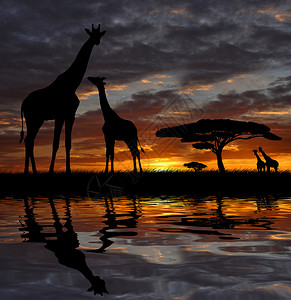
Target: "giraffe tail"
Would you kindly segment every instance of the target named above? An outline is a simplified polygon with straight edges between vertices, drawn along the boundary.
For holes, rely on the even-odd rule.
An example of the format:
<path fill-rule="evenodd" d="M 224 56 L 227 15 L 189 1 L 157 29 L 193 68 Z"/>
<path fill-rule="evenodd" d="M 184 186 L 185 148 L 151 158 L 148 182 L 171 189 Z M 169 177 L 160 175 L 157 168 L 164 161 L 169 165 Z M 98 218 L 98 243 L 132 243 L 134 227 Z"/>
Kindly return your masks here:
<path fill-rule="evenodd" d="M 24 137 L 23 122 L 23 111 L 21 107 L 21 115 L 22 125 L 22 129 L 20 133 L 20 139 L 19 143 L 21 143 L 23 141 Z"/>
<path fill-rule="evenodd" d="M 140 143 L 139 138 L 138 141 L 140 148 L 143 153 L 145 153 L 145 152 Z"/>

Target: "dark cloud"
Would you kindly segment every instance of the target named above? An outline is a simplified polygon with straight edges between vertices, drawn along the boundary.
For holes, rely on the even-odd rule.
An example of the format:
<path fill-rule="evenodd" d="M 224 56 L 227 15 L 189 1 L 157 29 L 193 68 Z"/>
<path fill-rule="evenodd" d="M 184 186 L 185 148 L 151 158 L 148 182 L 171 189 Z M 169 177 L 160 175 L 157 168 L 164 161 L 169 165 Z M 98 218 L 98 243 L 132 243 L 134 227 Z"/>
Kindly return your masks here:
<path fill-rule="evenodd" d="M 224 117 L 222 118 L 239 118 L 248 119 L 254 121 L 257 119 L 262 122 L 274 123 L 281 123 L 280 127 L 290 128 L 291 100 L 291 76 L 278 79 L 270 84 L 266 89 L 256 90 L 248 90 L 241 93 L 231 91 L 226 94 L 219 94 L 216 100 L 205 103 L 202 108 L 207 117 L 216 118 Z"/>
<path fill-rule="evenodd" d="M 264 115 L 259 113 L 266 111 L 290 111 L 290 96 L 291 78 L 284 76 L 280 72 L 291 64 L 290 50 L 291 42 L 291 10 L 287 0 L 253 0 L 215 1 L 211 0 L 177 1 L 172 0 L 126 1 L 109 0 L 105 1 L 77 1 L 61 0 L 54 2 L 47 0 L 38 1 L 34 0 L 21 1 L 12 0 L 0 3 L 0 20 L 1 48 L 0 99 L 2 154 L 13 148 L 18 154 L 24 145 L 14 145 L 14 141 L 18 141 L 20 121 L 20 103 L 33 90 L 49 85 L 57 76 L 68 68 L 87 37 L 84 28 L 100 22 L 107 32 L 100 45 L 94 48 L 87 71 L 88 76 L 106 76 L 113 84 L 130 84 L 156 74 L 173 74 L 177 79 L 172 90 L 166 90 L 165 86 L 153 89 L 151 85 L 147 91 L 131 91 L 127 101 L 122 102 L 116 109 L 121 116 L 134 121 L 141 133 L 150 130 L 158 115 L 165 110 L 171 101 L 176 101 L 176 108 L 180 104 L 177 90 L 199 84 L 206 85 L 215 84 L 241 74 L 274 72 L 274 82 L 265 89 L 240 89 L 240 92 L 216 93 L 215 100 L 201 104 L 201 108 L 194 111 L 197 118 L 201 109 L 206 113 L 203 117 L 257 120 L 274 125 L 277 129 L 285 130 L 290 126 L 289 115 Z M 100 147 L 101 142 L 94 142 L 95 137 L 103 139 L 101 128 L 103 120 L 100 110 L 93 110 L 77 117 L 73 132 L 74 146 L 81 151 Z M 50 145 L 52 140 L 53 121 L 42 128 L 37 138 L 37 146 Z M 78 91 L 80 93 L 92 91 L 90 83 L 84 80 Z"/>
<path fill-rule="evenodd" d="M 251 72 L 259 69 L 263 61 L 270 59 L 278 61 L 289 59 L 290 29 L 284 26 L 271 14 L 258 12 L 273 6 L 272 2 L 266 1 L 207 1 L 194 0 L 181 3 L 174 1 L 107 1 L 103 3 L 94 1 L 78 2 L 60 0 L 52 5 L 50 0 L 43 1 L 9 1 L 2 5 L 1 16 L 2 27 L 1 38 L 1 103 L 4 107 L 9 100 L 12 106 L 20 102 L 31 90 L 45 86 L 69 66 L 87 36 L 83 29 L 91 24 L 101 22 L 107 34 L 98 49 L 94 49 L 88 72 L 92 73 L 105 74 L 117 83 L 131 82 L 157 72 L 173 71 L 181 73 L 181 84 L 185 85 L 193 83 L 213 83 L 243 72 Z M 275 8 L 283 13 L 289 13 L 284 1 L 277 1 Z"/>

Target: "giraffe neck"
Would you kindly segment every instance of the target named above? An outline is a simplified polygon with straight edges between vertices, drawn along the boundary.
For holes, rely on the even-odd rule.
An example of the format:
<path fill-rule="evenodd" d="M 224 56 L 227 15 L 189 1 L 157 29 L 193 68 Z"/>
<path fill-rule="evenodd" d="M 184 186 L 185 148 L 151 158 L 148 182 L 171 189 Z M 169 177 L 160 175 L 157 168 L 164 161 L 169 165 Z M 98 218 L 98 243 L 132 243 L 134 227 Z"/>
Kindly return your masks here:
<path fill-rule="evenodd" d="M 261 159 L 257 153 L 255 153 L 255 155 L 258 161 L 263 161 Z"/>
<path fill-rule="evenodd" d="M 263 150 L 260 150 L 260 151 L 262 154 L 266 161 L 271 159 L 268 155 L 267 156 Z"/>
<path fill-rule="evenodd" d="M 113 110 L 110 106 L 108 102 L 104 86 L 98 86 L 99 95 L 100 103 L 101 108 L 102 112 L 105 122 L 108 121 L 109 121 L 117 117 L 118 119 L 119 117 Z"/>
<path fill-rule="evenodd" d="M 77 55 L 75 59 L 69 68 L 63 73 L 59 75 L 53 84 L 58 84 L 62 87 L 66 87 L 70 89 L 72 92 L 76 91 L 82 80 L 86 71 L 91 53 L 94 46 L 95 45 L 93 41 L 89 38 L 83 45 Z"/>

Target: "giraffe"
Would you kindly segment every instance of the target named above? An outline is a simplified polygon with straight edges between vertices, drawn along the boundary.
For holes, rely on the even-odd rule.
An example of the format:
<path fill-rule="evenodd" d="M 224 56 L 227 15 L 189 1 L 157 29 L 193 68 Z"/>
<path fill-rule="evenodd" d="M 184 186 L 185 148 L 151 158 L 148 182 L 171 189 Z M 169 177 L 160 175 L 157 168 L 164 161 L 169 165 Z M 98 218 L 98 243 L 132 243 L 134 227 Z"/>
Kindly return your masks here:
<path fill-rule="evenodd" d="M 271 158 L 267 155 L 266 154 L 260 146 L 259 149 L 259 150 L 263 156 L 266 162 L 267 171 L 270 172 L 270 168 L 274 168 L 275 170 L 275 172 L 277 172 L 279 164 L 278 161 L 275 160 Z"/>
<path fill-rule="evenodd" d="M 23 100 L 21 108 L 22 129 L 21 133 L 20 144 L 24 138 L 23 121 L 25 117 L 27 132 L 25 139 L 25 166 L 24 173 L 29 173 L 29 159 L 31 162 L 33 174 L 37 173 L 34 156 L 34 141 L 39 130 L 45 120 L 55 120 L 52 155 L 49 172 L 53 174 L 56 155 L 58 150 L 61 131 L 65 122 L 65 137 L 66 159 L 66 172 L 71 173 L 70 164 L 71 134 L 76 112 L 79 105 L 79 100 L 75 92 L 82 80 L 85 73 L 92 50 L 95 45 L 99 45 L 101 37 L 105 34 L 106 31 L 100 32 L 100 23 L 97 29 L 92 23 L 92 31 L 86 28 L 85 30 L 89 36 L 88 40 L 84 43 L 72 64 L 66 71 L 58 76 L 51 84 L 44 88 L 32 92 Z"/>
<path fill-rule="evenodd" d="M 106 146 L 106 164 L 105 173 L 109 173 L 108 172 L 109 157 L 111 161 L 111 172 L 114 172 L 114 146 L 116 140 L 124 141 L 127 145 L 131 153 L 133 160 L 134 172 L 137 173 L 136 162 L 136 158 L 138 159 L 140 174 L 142 173 L 142 169 L 140 159 L 140 153 L 138 149 L 137 142 L 139 142 L 137 134 L 137 129 L 135 125 L 131 121 L 120 118 L 118 115 L 110 106 L 107 99 L 105 89 L 105 77 L 88 77 L 87 79 L 98 88 L 99 94 L 100 104 L 104 120 L 104 124 L 102 130 L 104 134 Z M 144 149 L 140 146 L 142 152 L 144 153 Z"/>
<path fill-rule="evenodd" d="M 258 151 L 259 150 L 255 149 L 253 150 L 252 150 L 257 159 L 257 168 L 258 172 L 265 172 L 265 166 L 266 166 L 265 162 L 261 159 L 257 153 Z"/>

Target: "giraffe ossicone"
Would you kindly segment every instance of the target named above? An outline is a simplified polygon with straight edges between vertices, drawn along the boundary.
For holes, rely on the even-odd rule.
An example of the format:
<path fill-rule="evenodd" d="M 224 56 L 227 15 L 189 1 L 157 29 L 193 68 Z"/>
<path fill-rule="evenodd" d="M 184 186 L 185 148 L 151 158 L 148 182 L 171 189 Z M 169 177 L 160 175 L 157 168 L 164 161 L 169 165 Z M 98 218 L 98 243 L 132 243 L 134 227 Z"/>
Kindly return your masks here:
<path fill-rule="evenodd" d="M 29 163 L 31 160 L 32 169 L 33 173 L 37 173 L 34 155 L 34 142 L 38 132 L 45 120 L 55 120 L 53 146 L 51 162 L 49 171 L 53 174 L 57 150 L 58 152 L 60 137 L 63 125 L 65 124 L 66 169 L 67 174 L 71 172 L 70 163 L 71 137 L 72 128 L 74 123 L 76 111 L 79 105 L 79 99 L 75 93 L 83 78 L 86 71 L 91 53 L 94 46 L 99 44 L 102 37 L 106 31 L 100 32 L 100 23 L 97 30 L 92 23 L 92 30 L 85 29 L 89 36 L 88 40 L 84 43 L 72 64 L 68 69 L 57 77 L 56 80 L 46 87 L 35 91 L 31 93 L 23 100 L 21 108 L 22 130 L 20 136 L 20 144 L 24 138 L 23 118 L 25 118 L 27 130 L 25 141 L 25 164 L 24 173 L 29 173 Z"/>
<path fill-rule="evenodd" d="M 131 153 L 133 160 L 134 172 L 138 173 L 137 172 L 136 161 L 136 157 L 138 160 L 140 173 L 142 173 L 142 168 L 140 160 L 140 153 L 138 149 L 138 142 L 142 152 L 145 152 L 140 145 L 137 132 L 137 129 L 133 122 L 121 118 L 110 106 L 108 102 L 105 90 L 106 81 L 104 83 L 105 77 L 86 77 L 90 82 L 96 86 L 99 92 L 99 96 L 100 104 L 104 120 L 104 124 L 102 128 L 105 140 L 106 146 L 106 163 L 105 172 L 108 173 L 109 158 L 111 162 L 111 172 L 114 172 L 114 148 L 116 140 L 123 141 L 126 143 Z"/>
<path fill-rule="evenodd" d="M 277 161 L 273 159 L 269 156 L 263 151 L 262 147 L 259 147 L 258 149 L 259 151 L 263 156 L 266 162 L 267 172 L 270 172 L 270 169 L 273 168 L 274 168 L 275 172 L 279 171 L 278 170 L 279 163 L 277 162 L 279 161 Z"/>
<path fill-rule="evenodd" d="M 265 172 L 265 168 L 266 166 L 265 162 L 261 159 L 257 152 L 259 151 L 256 149 L 255 149 L 251 151 L 255 152 L 254 153 L 257 159 L 257 168 L 258 172 Z"/>

